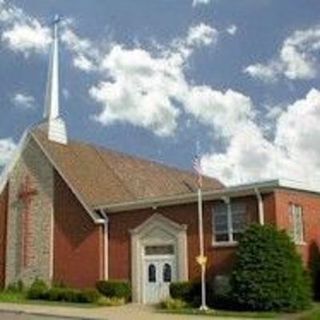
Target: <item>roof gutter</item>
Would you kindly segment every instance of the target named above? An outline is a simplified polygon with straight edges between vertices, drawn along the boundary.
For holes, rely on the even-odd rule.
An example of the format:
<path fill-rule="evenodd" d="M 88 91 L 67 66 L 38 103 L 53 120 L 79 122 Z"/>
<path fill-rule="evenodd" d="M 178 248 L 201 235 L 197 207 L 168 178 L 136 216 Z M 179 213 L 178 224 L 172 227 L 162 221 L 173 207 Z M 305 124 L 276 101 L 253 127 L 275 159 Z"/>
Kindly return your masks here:
<path fill-rule="evenodd" d="M 191 193 L 165 197 L 160 198 L 146 199 L 148 200 L 143 199 L 129 202 L 101 205 L 95 206 L 94 210 L 107 210 L 107 212 L 114 212 L 129 211 L 146 208 L 153 207 L 169 206 L 174 205 L 193 203 L 197 202 L 197 192 Z M 207 191 L 202 194 L 204 201 L 208 201 L 213 200 L 220 199 L 224 197 L 235 197 L 252 195 L 256 195 L 256 189 L 258 188 L 260 193 L 264 193 L 272 191 L 275 187 L 276 188 L 280 186 L 278 179 L 259 183 L 242 185 L 211 191 Z"/>

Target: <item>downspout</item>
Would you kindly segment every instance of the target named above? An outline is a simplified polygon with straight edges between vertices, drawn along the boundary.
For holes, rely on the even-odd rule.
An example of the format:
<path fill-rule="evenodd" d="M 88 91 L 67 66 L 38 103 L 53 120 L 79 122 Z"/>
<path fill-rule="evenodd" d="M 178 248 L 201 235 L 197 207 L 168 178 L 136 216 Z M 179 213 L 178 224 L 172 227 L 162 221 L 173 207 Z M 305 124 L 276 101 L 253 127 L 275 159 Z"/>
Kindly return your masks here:
<path fill-rule="evenodd" d="M 258 188 L 255 188 L 254 190 L 256 194 L 258 205 L 259 222 L 260 225 L 264 225 L 264 209 L 262 196 Z"/>
<path fill-rule="evenodd" d="M 104 280 L 108 280 L 109 276 L 109 243 L 108 239 L 109 227 L 109 219 L 105 211 L 101 209 L 100 212 L 101 216 L 104 218 L 103 227 L 103 278 Z"/>
<path fill-rule="evenodd" d="M 232 217 L 231 200 L 231 198 L 226 196 L 224 197 L 222 197 L 222 199 L 225 203 L 227 206 L 227 215 L 228 233 L 228 237 L 230 242 L 233 242 L 233 232 Z"/>

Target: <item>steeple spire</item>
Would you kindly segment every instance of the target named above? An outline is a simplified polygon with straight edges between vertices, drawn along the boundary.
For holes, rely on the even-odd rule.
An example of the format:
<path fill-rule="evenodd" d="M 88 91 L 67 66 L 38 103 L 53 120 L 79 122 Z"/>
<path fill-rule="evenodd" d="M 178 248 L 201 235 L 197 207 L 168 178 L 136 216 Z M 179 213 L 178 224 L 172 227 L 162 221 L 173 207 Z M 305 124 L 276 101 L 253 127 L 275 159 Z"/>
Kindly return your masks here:
<path fill-rule="evenodd" d="M 50 59 L 49 63 L 48 78 L 47 83 L 45 104 L 44 117 L 45 120 L 48 124 L 48 138 L 49 140 L 63 144 L 67 144 L 67 137 L 66 126 L 63 120 L 60 116 L 59 93 L 59 43 L 58 26 L 61 19 L 58 15 L 55 15 L 53 23 L 53 38 Z"/>

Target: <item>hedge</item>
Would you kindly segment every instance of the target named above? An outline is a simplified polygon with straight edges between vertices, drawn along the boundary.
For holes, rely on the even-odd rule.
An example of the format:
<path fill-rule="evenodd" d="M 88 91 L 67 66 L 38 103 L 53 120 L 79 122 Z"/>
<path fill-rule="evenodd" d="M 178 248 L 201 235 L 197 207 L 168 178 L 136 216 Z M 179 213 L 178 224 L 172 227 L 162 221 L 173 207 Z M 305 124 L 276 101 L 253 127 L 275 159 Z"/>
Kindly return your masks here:
<path fill-rule="evenodd" d="M 112 281 L 99 281 L 96 283 L 96 287 L 99 292 L 105 296 L 111 298 L 123 298 L 127 301 L 129 301 L 131 297 L 131 288 L 129 283 L 125 281 L 120 281 L 114 280 Z"/>
<path fill-rule="evenodd" d="M 88 289 L 80 290 L 64 287 L 53 287 L 49 289 L 47 285 L 42 280 L 36 279 L 31 286 L 27 292 L 27 298 L 33 300 L 39 300 L 58 301 L 78 303 L 93 303 L 97 302 L 100 297 L 101 296 L 97 290 L 93 289 Z"/>

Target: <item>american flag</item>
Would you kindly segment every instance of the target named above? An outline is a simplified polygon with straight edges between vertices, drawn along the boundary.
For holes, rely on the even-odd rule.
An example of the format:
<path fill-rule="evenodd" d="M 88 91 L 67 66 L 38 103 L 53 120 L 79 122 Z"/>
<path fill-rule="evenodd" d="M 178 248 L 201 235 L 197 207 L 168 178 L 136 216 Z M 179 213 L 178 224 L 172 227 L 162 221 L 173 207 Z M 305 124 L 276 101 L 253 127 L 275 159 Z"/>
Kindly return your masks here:
<path fill-rule="evenodd" d="M 193 160 L 193 167 L 195 171 L 197 174 L 197 184 L 199 188 L 202 188 L 202 170 L 200 161 L 200 157 L 197 155 L 196 155 Z"/>

